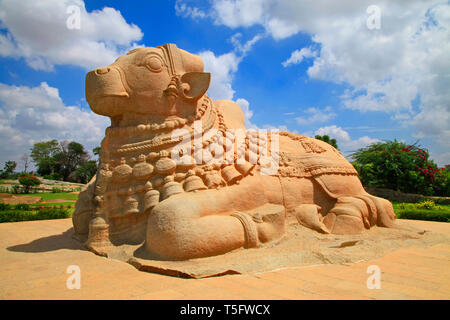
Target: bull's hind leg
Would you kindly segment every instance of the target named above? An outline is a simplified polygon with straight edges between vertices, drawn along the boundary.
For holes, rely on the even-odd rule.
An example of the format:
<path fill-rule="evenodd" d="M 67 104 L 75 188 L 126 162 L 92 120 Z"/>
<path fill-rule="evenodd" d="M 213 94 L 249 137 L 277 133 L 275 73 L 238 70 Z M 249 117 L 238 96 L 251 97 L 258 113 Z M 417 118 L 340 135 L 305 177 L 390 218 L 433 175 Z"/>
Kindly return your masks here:
<path fill-rule="evenodd" d="M 335 205 L 327 214 L 323 220 L 323 222 L 330 232 L 336 234 L 356 234 L 375 225 L 383 227 L 394 227 L 395 214 L 391 203 L 384 199 L 370 195 L 365 191 L 357 177 L 344 177 L 338 185 L 333 175 L 329 178 L 325 176 L 317 179 L 316 180 L 330 197 L 337 199 Z"/>
<path fill-rule="evenodd" d="M 394 221 L 396 218 L 393 207 L 391 202 L 385 199 L 378 197 L 365 193 L 366 194 L 359 196 L 363 199 L 369 204 L 373 204 L 373 209 L 371 209 L 372 214 L 371 221 L 371 226 L 376 224 L 378 226 L 392 228 L 390 227 L 394 227 Z M 376 213 L 374 212 L 376 209 Z"/>
<path fill-rule="evenodd" d="M 363 195 L 351 196 L 347 196 L 339 197 L 335 205 L 328 213 L 324 219 L 323 222 L 332 233 L 337 234 L 353 234 L 358 233 L 375 225 L 383 227 L 394 227 L 395 216 L 392 205 L 389 201 L 367 194 L 361 194 Z"/>

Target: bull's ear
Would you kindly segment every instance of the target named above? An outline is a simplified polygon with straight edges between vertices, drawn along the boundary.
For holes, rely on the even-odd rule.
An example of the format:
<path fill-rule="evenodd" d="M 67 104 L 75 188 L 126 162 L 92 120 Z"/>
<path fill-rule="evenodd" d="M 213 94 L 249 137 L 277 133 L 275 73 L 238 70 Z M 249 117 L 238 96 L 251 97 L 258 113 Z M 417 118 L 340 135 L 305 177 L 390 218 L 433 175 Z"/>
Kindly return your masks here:
<path fill-rule="evenodd" d="M 190 100 L 197 100 L 205 94 L 209 87 L 211 77 L 211 73 L 197 72 L 187 72 L 181 76 L 182 94 L 183 98 Z"/>

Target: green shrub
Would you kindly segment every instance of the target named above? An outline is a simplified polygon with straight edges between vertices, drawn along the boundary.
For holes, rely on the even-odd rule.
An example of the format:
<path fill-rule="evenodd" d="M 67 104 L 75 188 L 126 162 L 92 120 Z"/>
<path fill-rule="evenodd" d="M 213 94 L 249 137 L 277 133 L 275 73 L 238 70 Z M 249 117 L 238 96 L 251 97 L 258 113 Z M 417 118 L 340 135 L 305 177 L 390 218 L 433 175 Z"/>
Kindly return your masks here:
<path fill-rule="evenodd" d="M 0 214 L 0 223 L 7 222 L 32 221 L 35 220 L 39 220 L 60 219 L 69 218 L 71 215 L 70 211 L 66 209 L 42 209 L 38 210 L 28 211 L 18 210 L 14 210 L 2 211 Z"/>
<path fill-rule="evenodd" d="M 29 204 L 19 204 L 15 205 L 14 209 L 17 210 L 27 211 L 31 211 L 32 209 Z"/>
<path fill-rule="evenodd" d="M 404 219 L 420 220 L 431 221 L 446 222 L 450 222 L 450 213 L 446 212 L 437 212 L 425 210 L 408 210 L 410 211 L 405 211 L 397 213 L 397 218 Z"/>
<path fill-rule="evenodd" d="M 425 195 L 447 196 L 450 195 L 450 167 L 440 168 L 429 158 L 429 154 L 427 150 L 415 145 L 407 145 L 394 139 L 394 141 L 390 141 L 374 143 L 364 148 L 359 149 L 350 156 L 355 160 L 353 164 L 356 169 L 363 184 L 367 186 L 385 188 L 410 193 L 417 193 Z"/>
<path fill-rule="evenodd" d="M 435 207 L 435 203 L 431 200 L 424 200 L 426 201 L 422 201 L 416 204 L 416 207 L 420 209 L 427 209 L 429 210 L 434 208 Z"/>
<path fill-rule="evenodd" d="M 64 209 L 58 209 L 52 208 L 54 209 L 44 209 L 38 210 L 37 216 L 38 220 L 57 219 L 69 218 L 70 214 L 68 210 Z"/>
<path fill-rule="evenodd" d="M 44 179 L 53 180 L 61 180 L 61 175 L 58 173 L 51 173 L 53 174 L 48 174 L 43 176 Z"/>
<path fill-rule="evenodd" d="M 0 211 L 12 210 L 11 209 L 11 205 L 3 203 L 0 203 Z"/>
<path fill-rule="evenodd" d="M 23 187 L 25 191 L 26 194 L 30 193 L 31 188 L 36 186 L 40 185 L 41 182 L 40 181 L 36 176 L 28 175 L 24 175 L 20 177 L 19 178 L 19 182 Z"/>
<path fill-rule="evenodd" d="M 431 200 L 437 205 L 449 205 L 450 203 L 450 199 L 448 198 L 442 198 L 436 197 Z M 422 198 L 417 200 L 418 203 L 423 202 L 431 199 L 427 198 Z"/>

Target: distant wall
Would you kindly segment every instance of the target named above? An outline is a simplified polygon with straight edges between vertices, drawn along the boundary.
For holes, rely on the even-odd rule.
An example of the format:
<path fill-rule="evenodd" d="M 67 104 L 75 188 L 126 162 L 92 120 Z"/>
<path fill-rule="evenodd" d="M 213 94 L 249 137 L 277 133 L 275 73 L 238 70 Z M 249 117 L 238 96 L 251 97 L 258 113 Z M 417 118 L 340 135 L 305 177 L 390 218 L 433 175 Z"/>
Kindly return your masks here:
<path fill-rule="evenodd" d="M 398 202 L 406 202 L 415 203 L 425 199 L 429 199 L 439 203 L 440 204 L 450 204 L 450 197 L 435 197 L 420 195 L 421 194 L 402 193 L 402 192 L 389 189 L 369 187 L 364 186 L 365 190 L 369 193 L 373 195 L 387 199 L 391 201 Z"/>

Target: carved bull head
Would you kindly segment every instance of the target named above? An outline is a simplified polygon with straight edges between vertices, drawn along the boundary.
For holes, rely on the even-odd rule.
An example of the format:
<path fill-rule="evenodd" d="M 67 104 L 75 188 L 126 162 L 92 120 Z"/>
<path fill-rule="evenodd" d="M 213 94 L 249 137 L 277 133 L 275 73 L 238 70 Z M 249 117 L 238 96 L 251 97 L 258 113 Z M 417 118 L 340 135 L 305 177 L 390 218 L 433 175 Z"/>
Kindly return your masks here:
<path fill-rule="evenodd" d="M 203 62 L 201 58 L 178 48 L 173 43 L 157 47 L 139 48 L 132 50 L 125 55 L 121 56 L 111 65 L 95 69 L 89 72 L 86 77 L 86 98 L 92 110 L 98 114 L 108 116 L 113 120 L 125 114 L 134 114 L 138 116 L 147 116 L 159 118 L 164 118 L 170 116 L 178 116 L 185 117 L 194 112 L 199 98 L 203 96 L 209 87 L 210 79 L 210 73 L 203 73 Z"/>

